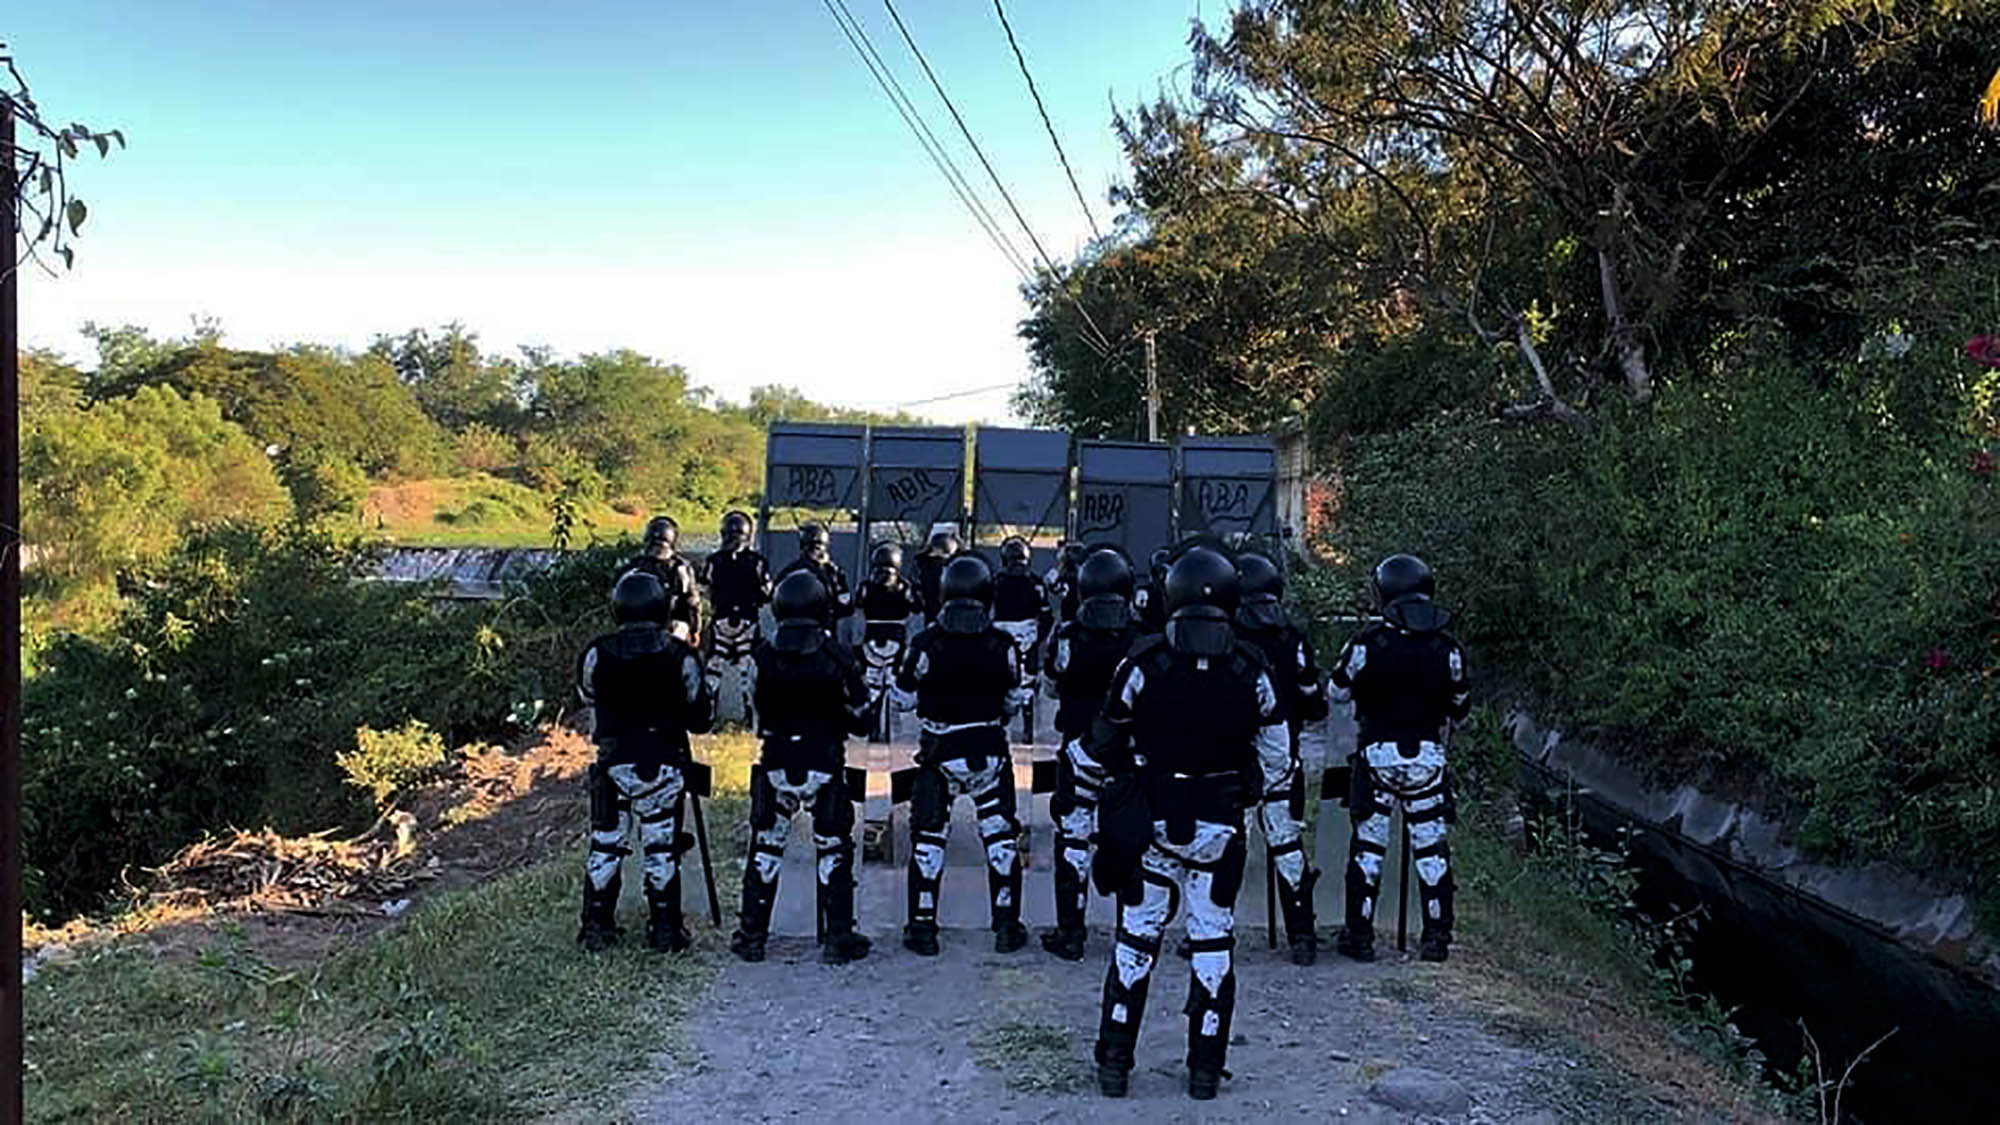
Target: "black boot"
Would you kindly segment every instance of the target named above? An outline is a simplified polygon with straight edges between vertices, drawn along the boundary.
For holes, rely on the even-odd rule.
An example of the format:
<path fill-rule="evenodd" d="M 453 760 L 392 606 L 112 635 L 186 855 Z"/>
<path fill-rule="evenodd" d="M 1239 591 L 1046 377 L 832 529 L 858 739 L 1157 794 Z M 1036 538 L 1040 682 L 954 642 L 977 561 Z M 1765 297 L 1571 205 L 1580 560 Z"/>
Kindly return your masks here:
<path fill-rule="evenodd" d="M 619 890 L 619 882 L 615 877 L 603 891 L 593 890 L 586 877 L 577 940 L 587 952 L 595 953 L 605 951 L 615 944 L 623 932 L 615 925 L 615 913 Z"/>
<path fill-rule="evenodd" d="M 1107 971 L 1101 1004 L 1100 1032 L 1095 1050 L 1100 1092 L 1108 1097 L 1123 1097 L 1127 1094 L 1130 1073 L 1133 1067 L 1133 1053 L 1150 983 L 1150 975 L 1139 978 L 1130 989 L 1120 983 L 1115 957 Z M 1157 944 L 1150 952 L 1157 954 Z"/>
<path fill-rule="evenodd" d="M 988 868 L 990 897 L 992 904 L 992 928 L 995 934 L 994 945 L 995 953 L 1009 953 L 1018 951 L 1027 944 L 1027 930 L 1020 921 L 1021 865 L 1017 858 L 1010 873 L 1003 875 Z"/>
<path fill-rule="evenodd" d="M 1312 894 L 1318 871 L 1308 868 L 1303 873 L 1298 887 L 1288 887 L 1281 878 L 1277 882 L 1292 962 L 1297 965 L 1312 965 L 1316 962 L 1317 939 Z"/>
<path fill-rule="evenodd" d="M 760 962 L 764 960 L 770 920 L 777 889 L 775 883 L 766 883 L 758 877 L 754 853 L 745 864 L 739 925 L 731 939 L 730 948 L 732 953 L 746 962 Z"/>
<path fill-rule="evenodd" d="M 939 955 L 940 949 L 937 924 L 933 921 L 911 921 L 904 928 L 902 941 L 905 948 L 921 956 L 932 957 Z"/>
<path fill-rule="evenodd" d="M 833 859 L 828 879 L 817 886 L 820 914 L 824 928 L 821 952 L 822 962 L 828 964 L 844 964 L 864 958 L 871 949 L 871 941 L 854 931 L 854 880 L 852 874 L 852 843 L 830 853 Z"/>
<path fill-rule="evenodd" d="M 1066 854 L 1067 837 L 1056 840 L 1054 877 L 1055 889 L 1056 927 L 1041 934 L 1041 944 L 1045 950 L 1064 960 L 1076 961 L 1083 959 L 1086 935 L 1085 923 L 1086 889 L 1083 879 L 1069 864 Z"/>
<path fill-rule="evenodd" d="M 1428 962 L 1443 962 L 1448 959 L 1451 940 L 1451 932 L 1447 930 L 1427 928 L 1422 934 L 1420 941 L 1419 959 Z"/>
<path fill-rule="evenodd" d="M 1191 975 L 1187 1008 L 1189 1044 L 1187 1056 L 1189 1096 L 1197 1100 L 1209 1100 L 1216 1096 L 1223 1076 L 1234 1005 L 1234 976 L 1232 971 L 1224 975 L 1217 996 L 1209 997 L 1200 982 Z"/>
<path fill-rule="evenodd" d="M 1376 959 L 1372 924 L 1363 923 L 1358 926 L 1351 923 L 1341 929 L 1336 939 L 1336 951 L 1343 956 L 1362 962 L 1371 962 Z"/>
<path fill-rule="evenodd" d="M 648 892 L 649 916 L 647 931 L 647 945 L 653 951 L 667 953 L 680 953 L 690 948 L 692 940 L 682 924 L 681 889 L 680 879 L 677 875 L 660 892 Z"/>
<path fill-rule="evenodd" d="M 941 880 L 925 879 L 913 858 L 907 870 L 907 921 L 903 935 L 903 943 L 906 948 L 922 956 L 935 956 L 939 953 L 938 930 L 936 919 Z"/>
<path fill-rule="evenodd" d="M 1133 1041 L 1125 1039 L 1101 1039 L 1096 1044 L 1095 1055 L 1100 1092 L 1104 1097 L 1119 1098 L 1126 1097 L 1129 1089 L 1129 1076 L 1133 1066 Z"/>
<path fill-rule="evenodd" d="M 1454 922 L 1453 902 L 1454 898 L 1454 880 L 1448 865 L 1442 877 L 1436 886 L 1419 884 L 1419 893 L 1425 919 L 1420 944 L 1419 957 L 1423 961 L 1440 962 L 1448 959 Z M 1448 854 L 1442 840 L 1430 853 L 1445 856 L 1448 864 Z"/>

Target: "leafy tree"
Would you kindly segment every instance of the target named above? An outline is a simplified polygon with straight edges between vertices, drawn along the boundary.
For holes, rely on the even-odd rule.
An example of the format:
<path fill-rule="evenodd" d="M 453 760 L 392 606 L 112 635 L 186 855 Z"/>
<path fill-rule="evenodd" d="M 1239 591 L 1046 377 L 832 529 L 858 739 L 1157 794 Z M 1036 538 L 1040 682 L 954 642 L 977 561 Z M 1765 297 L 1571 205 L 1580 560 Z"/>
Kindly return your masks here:
<path fill-rule="evenodd" d="M 520 452 L 517 442 L 511 437 L 481 422 L 471 422 L 457 434 L 454 440 L 456 460 L 459 467 L 468 471 L 490 473 L 513 467 L 519 462 Z"/>
<path fill-rule="evenodd" d="M 388 361 L 406 385 L 410 386 L 427 414 L 445 429 L 460 430 L 475 422 L 502 431 L 519 425 L 521 409 L 510 366 L 489 362 L 480 352 L 476 336 L 454 321 L 434 334 L 415 328 L 400 337 L 379 336 L 369 347 L 369 354 Z"/>
<path fill-rule="evenodd" d="M 26 533 L 36 559 L 29 575 L 33 592 L 52 601 L 104 592 L 114 577 L 165 555 L 191 529 L 231 522 L 269 524 L 287 516 L 291 505 L 263 451 L 238 427 L 224 419 L 216 403 L 201 396 L 184 397 L 168 387 L 147 387 L 130 396 L 44 419 L 25 431 L 22 450 Z"/>
<path fill-rule="evenodd" d="M 55 353 L 37 349 L 27 349 L 21 353 L 19 361 L 19 409 L 24 428 L 47 416 L 65 414 L 78 408 L 83 402 L 84 376 Z"/>

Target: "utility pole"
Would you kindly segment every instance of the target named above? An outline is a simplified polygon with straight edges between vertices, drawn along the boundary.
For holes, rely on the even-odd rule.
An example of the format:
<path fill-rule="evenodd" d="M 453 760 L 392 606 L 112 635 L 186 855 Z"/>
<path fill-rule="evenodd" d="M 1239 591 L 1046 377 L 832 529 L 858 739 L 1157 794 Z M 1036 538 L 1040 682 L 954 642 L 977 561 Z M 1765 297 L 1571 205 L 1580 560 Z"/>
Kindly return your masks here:
<path fill-rule="evenodd" d="M 1144 337 L 1145 349 L 1147 412 L 1147 441 L 1156 443 L 1160 440 L 1159 429 L 1160 399 L 1156 355 L 1156 334 L 1154 330 L 1148 329 Z"/>
<path fill-rule="evenodd" d="M 10 98 L 0 95 L 0 1076 L 0 1122 L 23 1121 L 23 1056 L 21 844 L 21 569 L 19 442 L 18 205 L 14 107 Z"/>

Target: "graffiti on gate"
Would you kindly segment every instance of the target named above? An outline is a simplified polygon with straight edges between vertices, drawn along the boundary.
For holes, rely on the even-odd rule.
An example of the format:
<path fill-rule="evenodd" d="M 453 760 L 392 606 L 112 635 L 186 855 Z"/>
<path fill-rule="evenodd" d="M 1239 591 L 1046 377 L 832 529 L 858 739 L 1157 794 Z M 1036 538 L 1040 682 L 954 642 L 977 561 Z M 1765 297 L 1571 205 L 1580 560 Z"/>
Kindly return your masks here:
<path fill-rule="evenodd" d="M 877 470 L 875 485 L 878 501 L 885 502 L 886 511 L 870 513 L 873 519 L 903 522 L 920 522 L 940 512 L 953 489 L 959 485 L 960 474 L 944 470 L 925 468 L 896 470 Z"/>
<path fill-rule="evenodd" d="M 1248 483 L 1237 481 L 1219 481 L 1203 480 L 1196 483 L 1196 502 L 1202 514 L 1209 519 L 1236 517 L 1248 517 L 1251 513 L 1251 488 Z"/>
<path fill-rule="evenodd" d="M 1115 533 L 1123 528 L 1127 514 L 1127 495 L 1122 491 L 1086 488 L 1082 493 L 1078 512 L 1078 536 L 1086 540 L 1101 537 L 1116 538 Z"/>
<path fill-rule="evenodd" d="M 787 504 L 803 506 L 835 504 L 841 499 L 839 475 L 833 469 L 820 466 L 794 465 L 787 467 L 784 492 L 780 499 Z"/>

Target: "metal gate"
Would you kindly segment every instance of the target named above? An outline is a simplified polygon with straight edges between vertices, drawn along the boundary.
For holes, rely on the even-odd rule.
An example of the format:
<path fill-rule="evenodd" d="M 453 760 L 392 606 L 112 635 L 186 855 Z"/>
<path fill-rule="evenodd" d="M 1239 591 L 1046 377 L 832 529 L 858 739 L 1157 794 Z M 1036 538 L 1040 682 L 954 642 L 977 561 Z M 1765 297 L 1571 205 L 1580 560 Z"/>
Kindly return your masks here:
<path fill-rule="evenodd" d="M 829 529 L 831 557 L 855 583 L 862 576 L 864 564 L 862 541 L 863 472 L 866 430 L 863 426 L 801 423 L 772 423 L 768 429 L 766 482 L 759 523 L 760 547 L 774 572 L 797 557 L 796 530 L 806 522 L 820 521 Z"/>
<path fill-rule="evenodd" d="M 977 431 L 972 516 L 972 541 L 997 565 L 997 544 L 1016 534 L 1027 539 L 1034 548 L 1036 573 L 1054 564 L 1054 542 L 1066 533 L 1070 507 L 1070 436 L 1063 432 L 982 427 Z"/>
<path fill-rule="evenodd" d="M 1179 532 L 1184 535 L 1206 533 L 1222 537 L 1247 536 L 1274 550 L 1278 544 L 1279 530 L 1277 511 L 1277 448 L 1269 436 L 1187 438 L 1179 443 L 1180 471 Z"/>
<path fill-rule="evenodd" d="M 964 521 L 965 434 L 961 428 L 875 427 L 869 430 L 869 479 L 866 515 L 869 543 L 890 540 L 904 544 L 907 552 L 922 548 L 938 525 L 950 525 L 955 531 Z"/>
<path fill-rule="evenodd" d="M 1173 537 L 1173 465 L 1170 447 L 1160 444 L 1084 440 L 1077 444 L 1078 496 L 1074 538 L 1084 543 L 1118 546 L 1141 565 L 1151 552 L 1170 543 Z"/>

